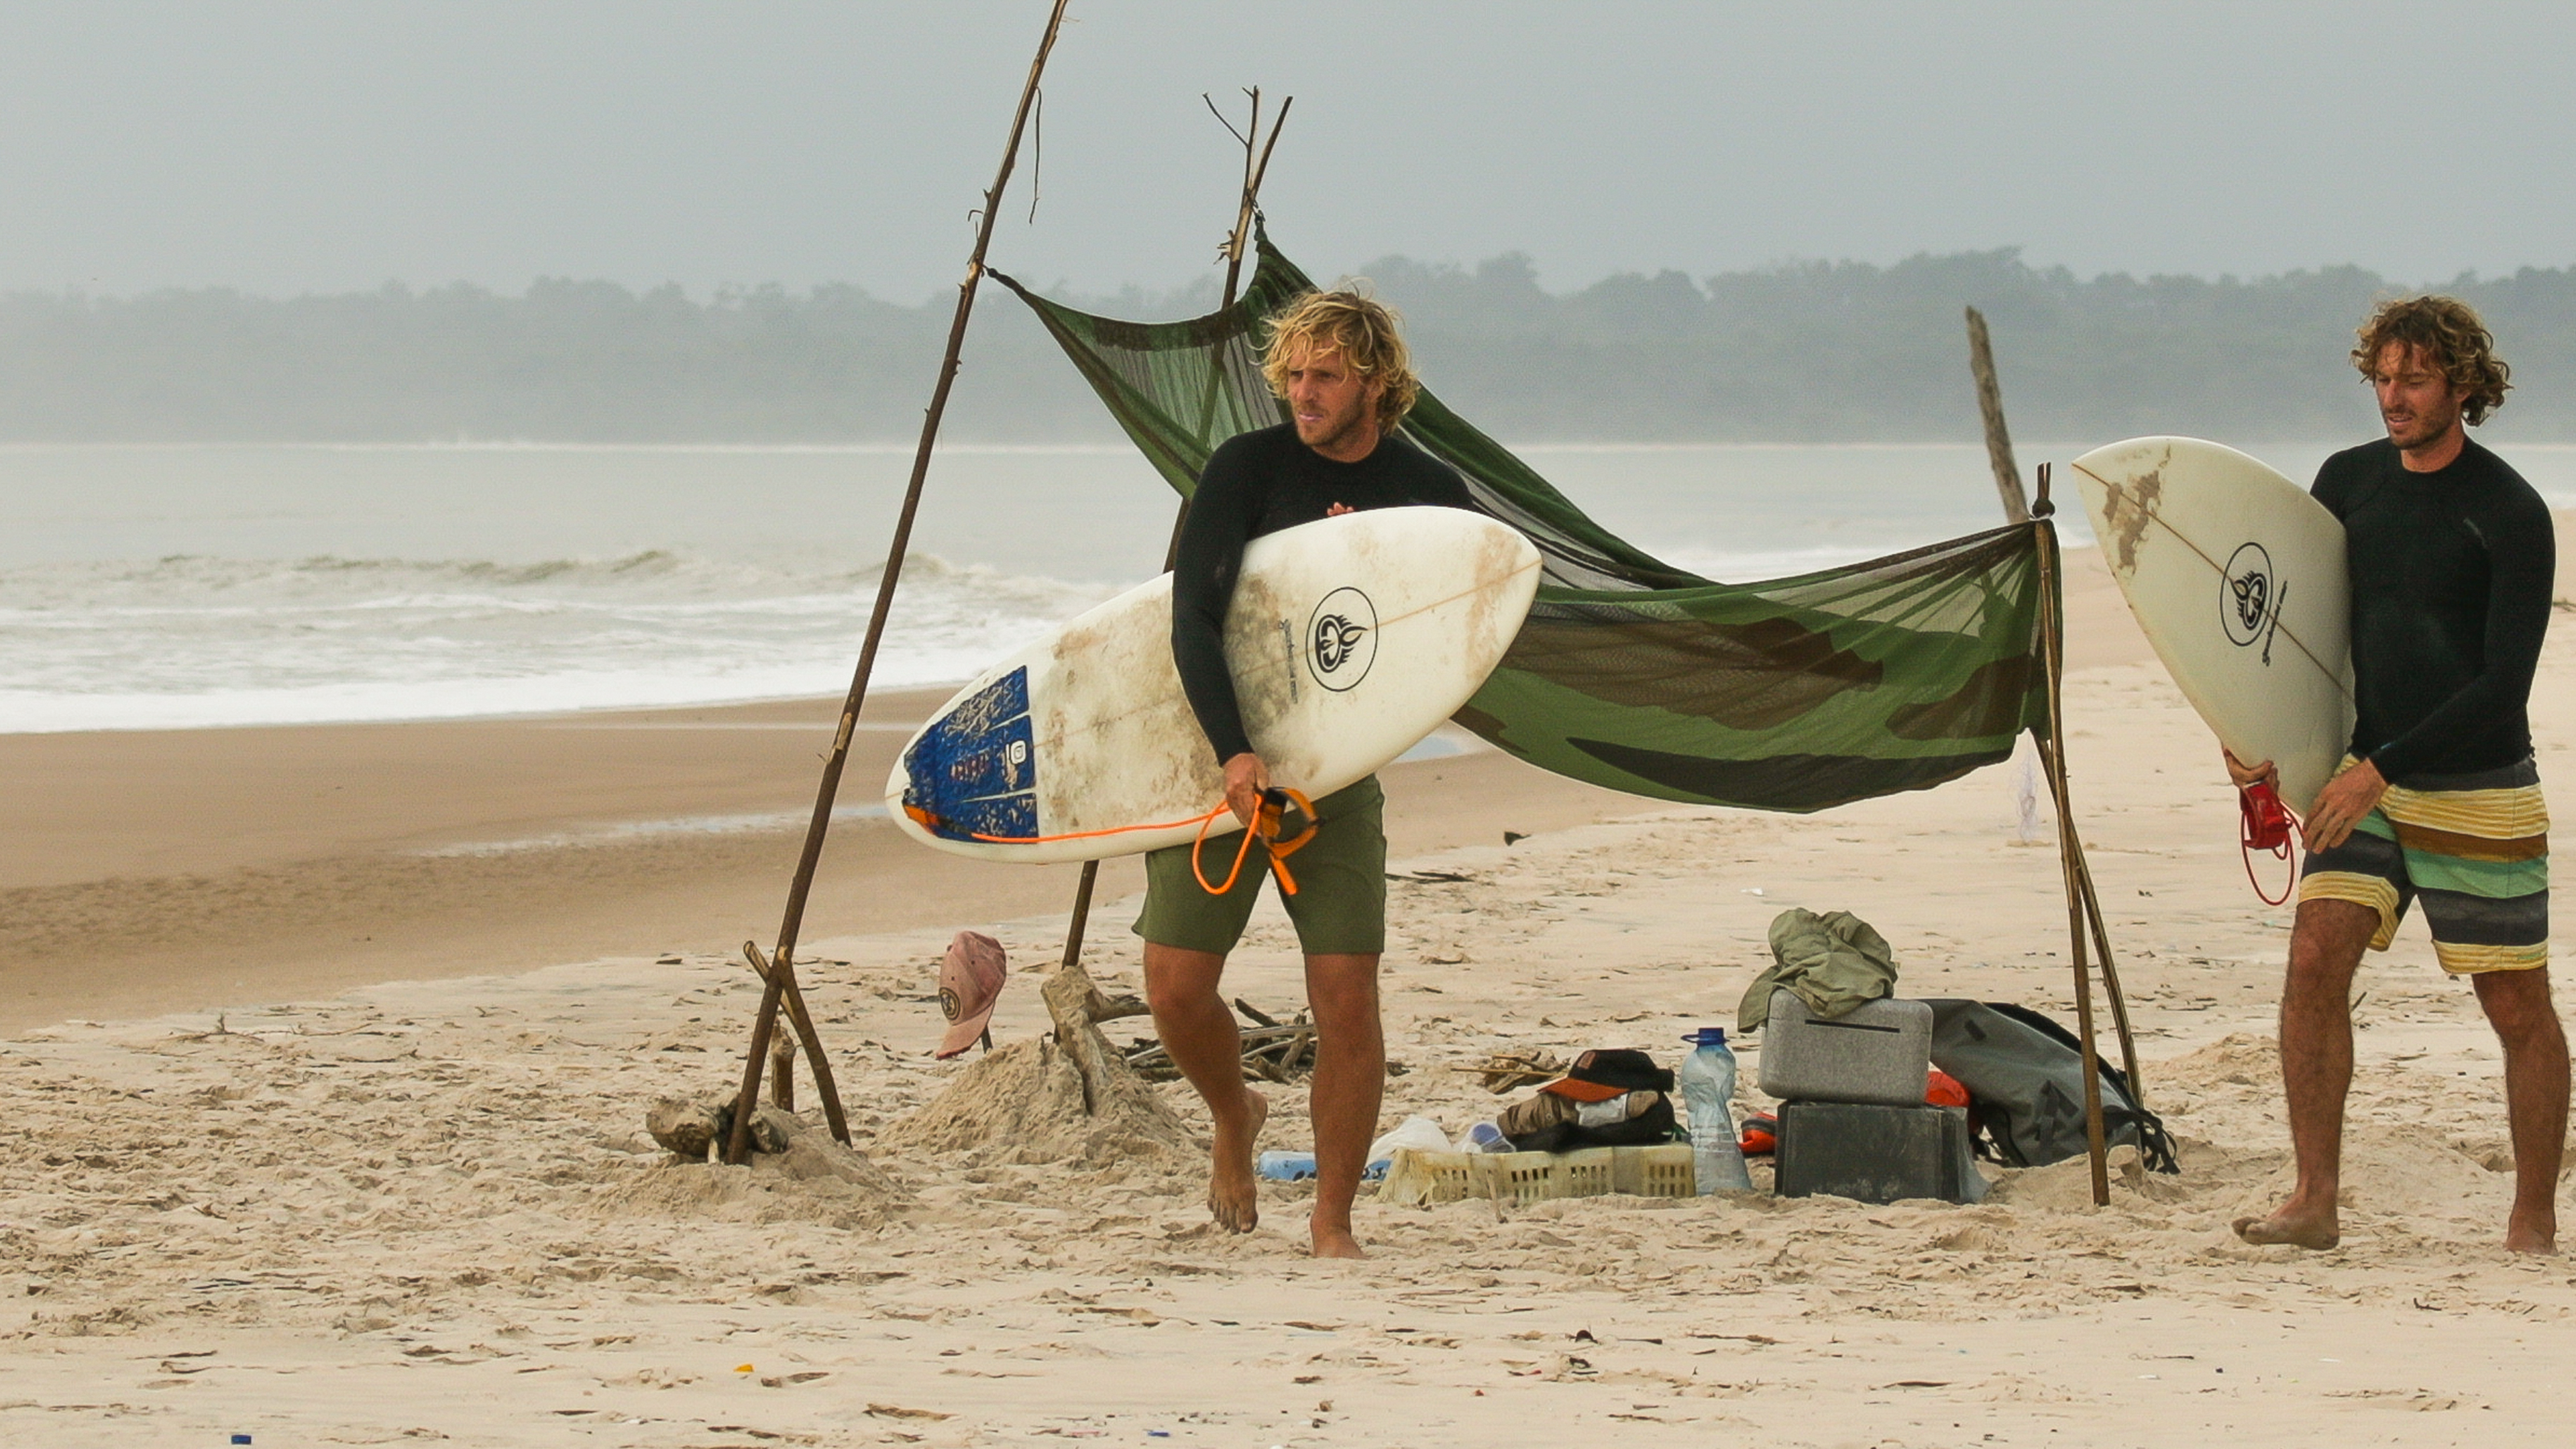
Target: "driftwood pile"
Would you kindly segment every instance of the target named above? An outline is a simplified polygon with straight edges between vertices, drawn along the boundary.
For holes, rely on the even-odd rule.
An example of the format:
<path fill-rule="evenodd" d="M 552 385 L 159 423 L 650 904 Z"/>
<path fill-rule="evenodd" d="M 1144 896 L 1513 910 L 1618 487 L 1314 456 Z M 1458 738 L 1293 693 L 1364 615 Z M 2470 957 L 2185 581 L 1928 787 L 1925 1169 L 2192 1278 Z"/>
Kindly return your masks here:
<path fill-rule="evenodd" d="M 1532 1052 L 1499 1052 L 1491 1055 L 1478 1067 L 1456 1069 L 1478 1073 L 1483 1088 L 1494 1094 L 1506 1094 L 1519 1088 L 1553 1080 L 1565 1073 L 1566 1063 L 1552 1053 L 1541 1050 Z"/>
<path fill-rule="evenodd" d="M 1243 1079 L 1285 1084 L 1311 1075 L 1315 1067 L 1317 1034 L 1305 1011 L 1289 1022 L 1280 1022 L 1238 998 L 1233 1007 L 1248 1023 L 1241 1032 Z M 1126 1065 L 1145 1081 L 1161 1082 L 1179 1079 L 1181 1072 L 1158 1039 L 1138 1039 L 1125 1054 Z"/>

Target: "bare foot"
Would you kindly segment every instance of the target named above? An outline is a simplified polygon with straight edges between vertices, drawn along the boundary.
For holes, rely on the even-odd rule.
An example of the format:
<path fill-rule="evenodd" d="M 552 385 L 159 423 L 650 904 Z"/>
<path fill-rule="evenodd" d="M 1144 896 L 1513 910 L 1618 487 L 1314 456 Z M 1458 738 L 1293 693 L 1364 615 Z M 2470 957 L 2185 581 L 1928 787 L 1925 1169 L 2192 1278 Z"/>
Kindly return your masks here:
<path fill-rule="evenodd" d="M 2249 1244 L 2264 1245 L 2288 1244 L 2310 1250 L 2323 1251 L 2335 1248 L 2340 1240 L 2338 1214 L 2331 1207 L 2320 1214 L 2296 1212 L 2286 1205 L 2266 1218 L 2247 1217 L 2236 1219 L 2231 1226 L 2238 1236 Z"/>
<path fill-rule="evenodd" d="M 2544 1256 L 2556 1255 L 2554 1212 L 2535 1214 L 2528 1218 L 2518 1209 L 2509 1220 L 2505 1243 L 2507 1251 Z"/>
<path fill-rule="evenodd" d="M 1330 1227 L 1318 1220 L 1311 1227 L 1313 1258 L 1364 1259 L 1367 1255 L 1348 1226 Z"/>
<path fill-rule="evenodd" d="M 1265 1097 L 1248 1089 L 1243 1092 L 1248 1111 L 1239 1136 L 1221 1120 L 1215 1125 L 1208 1204 L 1217 1225 L 1233 1233 L 1250 1233 L 1258 1223 L 1258 1195 L 1255 1168 L 1256 1142 L 1269 1111 Z"/>

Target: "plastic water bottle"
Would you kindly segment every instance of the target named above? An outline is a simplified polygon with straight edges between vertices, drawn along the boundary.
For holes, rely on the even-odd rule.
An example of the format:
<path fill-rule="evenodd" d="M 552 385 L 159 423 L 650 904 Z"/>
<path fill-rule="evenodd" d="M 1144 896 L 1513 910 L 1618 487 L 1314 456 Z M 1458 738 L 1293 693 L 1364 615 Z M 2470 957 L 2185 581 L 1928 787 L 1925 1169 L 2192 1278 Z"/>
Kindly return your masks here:
<path fill-rule="evenodd" d="M 1276 1181 L 1299 1181 L 1312 1179 L 1316 1174 L 1316 1163 L 1313 1153 L 1284 1150 L 1267 1150 L 1259 1153 L 1256 1162 L 1256 1175 L 1262 1179 Z"/>
<path fill-rule="evenodd" d="M 1753 1186 L 1741 1152 L 1729 1106 L 1736 1084 L 1737 1064 L 1720 1027 L 1704 1027 L 1682 1039 L 1696 1048 L 1681 1064 L 1678 1073 L 1693 1151 L 1697 1190 L 1703 1195 L 1721 1191 L 1747 1191 Z"/>
<path fill-rule="evenodd" d="M 1256 1161 L 1256 1175 L 1262 1179 L 1276 1181 L 1306 1181 L 1317 1177 L 1317 1165 L 1314 1153 L 1286 1150 L 1267 1150 L 1258 1154 Z M 1365 1164 L 1362 1181 L 1379 1181 L 1385 1177 L 1391 1166 L 1391 1158 L 1379 1158 Z"/>

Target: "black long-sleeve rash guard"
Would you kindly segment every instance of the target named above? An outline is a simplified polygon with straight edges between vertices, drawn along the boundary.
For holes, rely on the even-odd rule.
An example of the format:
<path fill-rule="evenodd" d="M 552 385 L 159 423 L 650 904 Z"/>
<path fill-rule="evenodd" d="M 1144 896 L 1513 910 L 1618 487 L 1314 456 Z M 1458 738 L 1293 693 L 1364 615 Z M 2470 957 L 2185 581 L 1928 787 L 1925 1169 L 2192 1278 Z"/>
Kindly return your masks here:
<path fill-rule="evenodd" d="M 2448 467 L 2429 473 L 2409 472 L 2392 442 L 2381 440 L 2336 454 L 2323 464 L 2311 493 L 2346 525 L 2351 586 L 2351 637 L 2357 716 L 2350 750 L 2393 782 L 2421 775 L 2463 774 L 2506 767 L 2532 754 L 2527 700 L 2551 612 L 2555 558 L 2553 522 L 2545 502 L 2515 470 L 2473 440 Z"/>
<path fill-rule="evenodd" d="M 1235 436 L 1217 449 L 1201 475 L 1182 530 L 1174 569 L 1172 649 L 1185 694 L 1220 763 L 1252 750 L 1223 652 L 1223 624 L 1238 577 L 1244 545 L 1254 538 L 1326 517 L 1337 503 L 1356 511 L 1395 506 L 1430 505 L 1474 509 L 1472 497 L 1456 472 L 1398 436 L 1384 436 L 1367 458 L 1352 464 L 1328 459 L 1299 441 L 1291 424 Z"/>

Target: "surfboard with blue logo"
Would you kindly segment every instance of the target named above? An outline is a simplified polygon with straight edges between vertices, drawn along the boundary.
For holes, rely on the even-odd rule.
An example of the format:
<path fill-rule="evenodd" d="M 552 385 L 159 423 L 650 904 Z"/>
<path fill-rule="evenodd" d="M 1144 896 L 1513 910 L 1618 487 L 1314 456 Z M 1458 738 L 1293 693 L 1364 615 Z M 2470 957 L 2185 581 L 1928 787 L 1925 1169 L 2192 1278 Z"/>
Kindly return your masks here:
<path fill-rule="evenodd" d="M 2097 448 L 2070 464 L 2110 570 L 2144 632 L 2186 697 L 2225 746 L 2247 762 L 2270 759 L 2279 769 L 2281 797 L 2303 814 L 2344 753 L 2353 722 L 2349 654 L 2349 591 L 2344 528 L 2308 491 L 2255 458 L 2217 443 L 2183 437 L 2145 437 Z"/>
<path fill-rule="evenodd" d="M 1225 625 L 1225 648 L 1247 731 L 1276 783 L 1319 797 L 1365 778 L 1429 735 L 1479 688 L 1518 634 L 1539 582 L 1540 555 L 1520 533 L 1479 513 L 1409 506 L 1347 514 L 1260 537 L 1248 545 Z M 1188 705 L 1170 652 L 1171 580 L 1168 574 L 1096 607 L 986 671 L 940 709 L 903 749 L 886 787 L 890 817 L 925 845 L 980 858 L 1037 863 L 1114 857 L 1190 840 L 1223 795 L 1222 769 Z M 1212 837 L 1239 830 L 1229 813 L 1208 830 Z"/>

